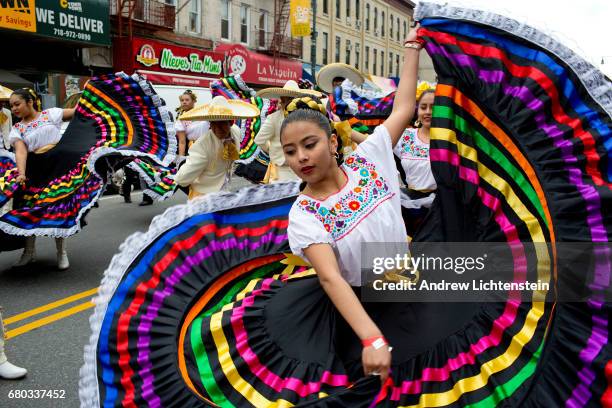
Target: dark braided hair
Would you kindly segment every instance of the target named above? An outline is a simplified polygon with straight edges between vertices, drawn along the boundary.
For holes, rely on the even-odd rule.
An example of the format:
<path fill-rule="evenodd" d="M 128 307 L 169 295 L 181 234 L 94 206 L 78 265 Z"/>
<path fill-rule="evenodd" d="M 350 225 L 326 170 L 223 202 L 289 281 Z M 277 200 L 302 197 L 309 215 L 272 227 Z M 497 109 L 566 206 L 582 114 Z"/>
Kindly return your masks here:
<path fill-rule="evenodd" d="M 337 131 L 335 129 L 327 114 L 326 109 L 318 97 L 300 97 L 292 100 L 285 108 L 285 118 L 281 126 L 280 134 L 282 135 L 285 129 L 288 124 L 302 121 L 309 122 L 314 124 L 324 131 L 328 138 Z M 336 161 L 339 166 L 343 161 L 343 149 L 341 137 L 337 137 L 338 146 L 337 147 L 337 157 Z M 302 182 L 299 187 L 300 192 L 305 189 L 307 182 Z"/>
<path fill-rule="evenodd" d="M 22 98 L 27 103 L 31 100 L 33 103 L 33 108 L 38 112 L 42 111 L 42 102 L 41 98 L 33 89 L 29 88 L 21 88 L 13 91 L 12 95 L 16 95 Z"/>
<path fill-rule="evenodd" d="M 286 107 L 285 112 L 286 117 L 282 124 L 280 134 L 282 135 L 287 125 L 291 123 L 306 121 L 314 124 L 324 131 L 328 138 L 337 132 L 328 117 L 325 107 L 318 97 L 302 97 L 293 99 Z M 343 161 L 343 150 L 342 141 L 339 136 L 337 139 L 338 145 L 337 149 L 338 157 L 336 161 L 339 166 Z"/>

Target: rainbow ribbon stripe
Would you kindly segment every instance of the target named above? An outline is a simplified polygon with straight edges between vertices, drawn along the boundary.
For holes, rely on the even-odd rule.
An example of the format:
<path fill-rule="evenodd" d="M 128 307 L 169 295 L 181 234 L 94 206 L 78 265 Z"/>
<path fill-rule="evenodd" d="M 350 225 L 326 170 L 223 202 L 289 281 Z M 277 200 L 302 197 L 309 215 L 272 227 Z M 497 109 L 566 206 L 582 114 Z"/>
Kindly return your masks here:
<path fill-rule="evenodd" d="M 465 206 L 488 209 L 479 238 L 484 241 L 504 241 L 517 244 L 522 241 L 545 242 L 608 242 L 612 231 L 609 213 L 612 197 L 610 189 L 611 117 L 587 92 L 579 77 L 561 59 L 526 41 L 485 26 L 442 18 L 423 18 L 419 33 L 426 42 L 425 48 L 432 59 L 439 79 L 433 115 L 430 157 L 433 171 L 438 177 L 442 203 L 446 192 L 461 191 Z M 522 396 L 521 405 L 578 406 L 611 403 L 610 386 L 605 380 L 605 372 L 611 368 L 611 355 L 608 343 L 610 305 L 602 301 L 601 293 L 610 287 L 610 254 L 605 250 L 599 260 L 602 272 L 588 285 L 595 290 L 589 304 L 530 304 L 528 312 L 502 316 L 501 322 L 522 327 L 510 344 L 502 367 L 508 380 L 503 383 L 487 378 L 491 368 L 486 361 L 482 376 L 468 379 L 447 393 L 423 394 L 418 403 L 425 406 L 442 406 L 455 401 L 473 404 L 464 391 L 489 387 L 491 395 L 479 401 L 479 405 L 495 404 L 528 388 L 530 393 Z M 578 357 L 572 366 L 563 360 L 570 355 Z M 555 348 L 546 349 L 546 342 L 555 344 Z M 545 332 L 536 328 L 546 326 Z"/>

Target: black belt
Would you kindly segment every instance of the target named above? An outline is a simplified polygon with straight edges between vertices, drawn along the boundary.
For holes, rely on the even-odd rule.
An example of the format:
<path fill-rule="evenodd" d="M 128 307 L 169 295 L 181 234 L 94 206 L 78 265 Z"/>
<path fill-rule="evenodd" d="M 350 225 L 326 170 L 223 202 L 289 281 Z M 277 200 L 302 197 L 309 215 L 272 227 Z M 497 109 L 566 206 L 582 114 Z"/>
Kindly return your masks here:
<path fill-rule="evenodd" d="M 432 191 L 428 191 L 428 192 L 410 189 L 404 189 L 405 193 L 406 192 L 410 199 L 415 200 L 427 197 L 432 193 Z"/>

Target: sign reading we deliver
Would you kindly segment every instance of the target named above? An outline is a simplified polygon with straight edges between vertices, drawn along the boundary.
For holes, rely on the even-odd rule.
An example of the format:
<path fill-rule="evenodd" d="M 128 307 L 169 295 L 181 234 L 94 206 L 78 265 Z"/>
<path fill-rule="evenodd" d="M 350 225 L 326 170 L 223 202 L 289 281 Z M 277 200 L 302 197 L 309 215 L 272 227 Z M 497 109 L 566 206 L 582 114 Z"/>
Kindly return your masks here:
<path fill-rule="evenodd" d="M 82 42 L 99 45 L 110 45 L 109 2 L 104 0 L 83 0 L 79 1 L 65 0 L 0 0 L 0 28 L 7 28 L 33 32 L 42 35 L 78 42 Z"/>

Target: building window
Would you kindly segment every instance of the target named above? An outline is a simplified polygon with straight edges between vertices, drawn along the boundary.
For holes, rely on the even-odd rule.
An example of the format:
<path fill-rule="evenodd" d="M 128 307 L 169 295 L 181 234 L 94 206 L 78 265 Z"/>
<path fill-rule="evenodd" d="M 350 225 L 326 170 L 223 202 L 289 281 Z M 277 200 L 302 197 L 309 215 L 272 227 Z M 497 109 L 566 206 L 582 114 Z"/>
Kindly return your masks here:
<path fill-rule="evenodd" d="M 389 77 L 393 76 L 393 53 L 390 52 L 389 55 Z"/>
<path fill-rule="evenodd" d="M 399 54 L 397 54 L 395 60 L 396 58 L 396 77 L 399 77 L 399 67 L 400 65 Z"/>
<path fill-rule="evenodd" d="M 347 0 L 346 3 L 346 15 L 347 19 L 349 19 L 351 15 L 351 11 L 350 13 L 351 8 L 350 3 L 352 2 Z"/>
<path fill-rule="evenodd" d="M 221 0 L 221 38 L 228 40 L 230 39 L 230 31 L 231 9 L 231 4 L 229 0 Z"/>
<path fill-rule="evenodd" d="M 378 35 L 378 11 L 376 6 L 374 9 L 374 27 L 375 35 Z"/>
<path fill-rule="evenodd" d="M 351 44 L 350 40 L 346 40 L 346 48 L 345 63 L 348 65 L 352 64 L 351 63 Z"/>
<path fill-rule="evenodd" d="M 403 39 L 406 39 L 407 35 L 407 23 L 405 20 L 403 23 Z"/>
<path fill-rule="evenodd" d="M 323 0 L 323 14 L 327 15 L 329 14 L 328 7 L 328 0 Z"/>
<path fill-rule="evenodd" d="M 248 44 L 249 40 L 249 35 L 248 29 L 250 25 L 249 22 L 249 6 L 241 5 L 240 10 L 240 41 L 243 43 Z"/>
<path fill-rule="evenodd" d="M 340 0 L 336 0 L 336 18 L 339 19 L 341 18 L 341 11 Z"/>
<path fill-rule="evenodd" d="M 355 64 L 354 64 L 356 69 L 359 69 L 360 63 L 360 44 L 356 43 L 355 46 Z"/>
<path fill-rule="evenodd" d="M 377 75 L 377 50 L 378 49 L 374 48 L 373 53 L 373 75 Z"/>
<path fill-rule="evenodd" d="M 364 60 L 365 71 L 368 73 L 370 68 L 369 63 L 370 48 L 371 47 L 367 46 L 365 48 L 365 57 L 364 55 L 365 61 Z"/>
<path fill-rule="evenodd" d="M 366 31 L 369 31 L 370 29 L 370 5 L 368 4 L 366 4 L 366 8 L 365 25 Z"/>
<path fill-rule="evenodd" d="M 322 64 L 327 66 L 328 62 L 328 43 L 329 39 L 328 37 L 328 33 L 324 32 L 323 33 L 322 56 Z"/>
<path fill-rule="evenodd" d="M 392 14 L 390 14 L 390 26 L 389 37 L 392 41 L 393 37 L 393 29 L 394 19 Z"/>
<path fill-rule="evenodd" d="M 356 0 L 355 16 L 356 20 L 360 20 L 360 0 Z"/>
<path fill-rule="evenodd" d="M 335 62 L 340 62 L 340 54 L 341 40 L 339 36 L 336 36 L 335 45 Z"/>
<path fill-rule="evenodd" d="M 201 23 L 200 22 L 200 6 L 201 2 L 197 1 L 192 1 L 190 9 L 189 18 L 189 29 L 191 32 L 198 33 L 200 32 Z"/>
<path fill-rule="evenodd" d="M 399 41 L 400 41 L 400 21 L 399 17 L 397 17 L 396 22 L 396 40 Z"/>
<path fill-rule="evenodd" d="M 266 33 L 268 30 L 268 13 L 263 11 L 260 15 L 259 19 L 258 30 L 258 46 L 262 48 L 266 47 Z"/>
<path fill-rule="evenodd" d="M 384 64 L 385 60 L 385 55 L 384 51 L 381 51 L 380 54 L 380 70 L 381 76 L 384 76 L 385 74 Z"/>
<path fill-rule="evenodd" d="M 381 25 L 382 23 L 381 30 L 381 36 L 384 37 L 385 37 L 385 13 L 383 10 L 381 13 Z"/>

